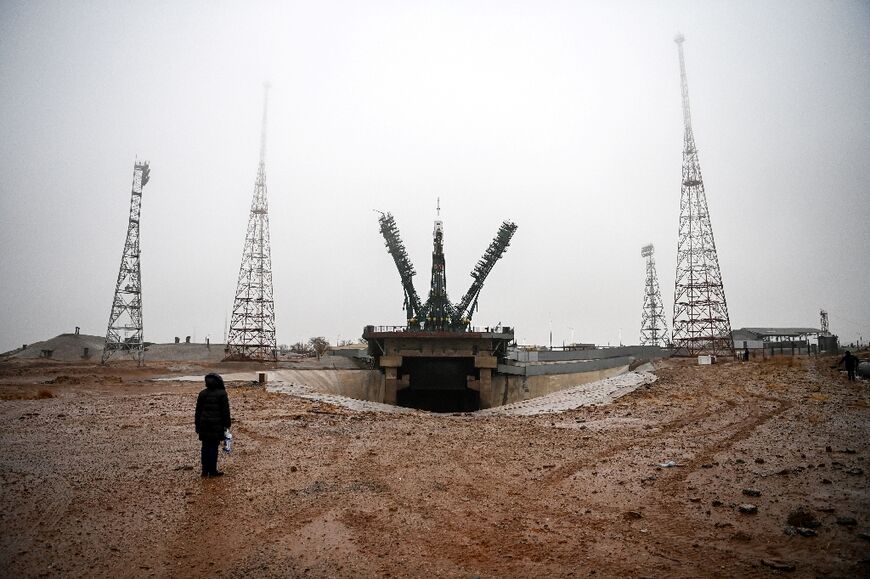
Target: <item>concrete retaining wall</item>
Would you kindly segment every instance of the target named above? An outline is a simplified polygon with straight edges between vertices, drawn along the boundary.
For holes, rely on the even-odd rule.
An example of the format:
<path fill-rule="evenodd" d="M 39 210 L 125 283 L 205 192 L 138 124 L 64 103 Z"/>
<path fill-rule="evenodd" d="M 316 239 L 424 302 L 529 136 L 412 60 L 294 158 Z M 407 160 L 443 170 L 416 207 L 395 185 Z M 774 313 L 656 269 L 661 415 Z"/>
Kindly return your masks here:
<path fill-rule="evenodd" d="M 290 384 L 305 385 L 319 392 L 330 394 L 338 394 L 361 400 L 377 402 L 382 402 L 384 395 L 384 376 L 379 370 L 299 370 L 281 369 L 268 372 L 271 380 L 277 379 Z"/>
<path fill-rule="evenodd" d="M 626 356 L 645 359 L 657 359 L 669 357 L 672 353 L 668 349 L 651 346 L 623 346 L 610 348 L 583 350 L 553 351 L 533 351 L 529 352 L 521 351 L 516 352 L 513 359 L 525 362 L 547 362 L 593 360 Z"/>
<path fill-rule="evenodd" d="M 493 398 L 501 405 L 530 399 L 625 373 L 629 368 L 628 364 L 605 367 L 583 372 L 552 374 L 524 375 L 511 375 L 499 374 L 492 377 Z"/>
<path fill-rule="evenodd" d="M 498 370 L 491 378 L 491 387 L 493 406 L 526 400 L 619 375 L 628 372 L 632 357 L 619 357 L 596 360 L 563 363 L 529 364 L 519 366 L 499 365 Z M 324 394 L 337 394 L 365 401 L 384 402 L 385 386 L 384 374 L 377 370 L 302 370 L 280 369 L 269 371 L 269 381 L 279 380 L 288 384 L 303 385 Z M 502 371 L 513 372 L 508 374 Z"/>
<path fill-rule="evenodd" d="M 573 361 L 568 362 L 530 363 L 500 364 L 497 369 L 499 374 L 532 376 L 585 373 L 620 366 L 627 366 L 633 362 L 635 358 L 628 356 L 614 357 L 591 360 Z"/>

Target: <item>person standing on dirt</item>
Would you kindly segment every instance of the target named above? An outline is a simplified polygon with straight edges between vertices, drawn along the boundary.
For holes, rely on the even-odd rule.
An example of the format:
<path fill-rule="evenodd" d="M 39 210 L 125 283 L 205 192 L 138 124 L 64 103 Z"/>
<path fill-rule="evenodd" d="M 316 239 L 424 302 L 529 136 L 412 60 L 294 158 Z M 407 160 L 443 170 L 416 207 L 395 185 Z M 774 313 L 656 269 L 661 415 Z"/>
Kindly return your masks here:
<path fill-rule="evenodd" d="M 202 442 L 201 459 L 203 477 L 213 477 L 222 476 L 224 473 L 217 470 L 217 458 L 220 441 L 224 439 L 224 431 L 231 426 L 231 418 L 228 397 L 222 377 L 214 372 L 205 376 L 205 388 L 198 395 L 195 413 L 195 428 Z"/>
<path fill-rule="evenodd" d="M 859 361 L 856 356 L 852 355 L 850 351 L 846 351 L 845 356 L 840 360 L 840 364 L 844 364 L 847 371 L 849 381 L 855 381 L 855 373 L 858 366 Z"/>

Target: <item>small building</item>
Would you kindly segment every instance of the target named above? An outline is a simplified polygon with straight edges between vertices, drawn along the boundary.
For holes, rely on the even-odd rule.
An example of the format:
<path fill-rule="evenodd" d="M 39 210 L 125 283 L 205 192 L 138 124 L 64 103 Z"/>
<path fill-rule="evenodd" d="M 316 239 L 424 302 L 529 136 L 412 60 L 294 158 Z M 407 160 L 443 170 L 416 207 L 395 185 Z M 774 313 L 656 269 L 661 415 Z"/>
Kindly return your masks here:
<path fill-rule="evenodd" d="M 813 343 L 812 338 L 817 338 L 821 333 L 820 329 L 801 327 L 785 327 L 781 328 L 767 327 L 748 327 L 732 331 L 734 347 L 738 354 L 748 348 L 752 357 L 792 356 L 797 355 L 815 354 L 819 351 L 817 343 Z"/>

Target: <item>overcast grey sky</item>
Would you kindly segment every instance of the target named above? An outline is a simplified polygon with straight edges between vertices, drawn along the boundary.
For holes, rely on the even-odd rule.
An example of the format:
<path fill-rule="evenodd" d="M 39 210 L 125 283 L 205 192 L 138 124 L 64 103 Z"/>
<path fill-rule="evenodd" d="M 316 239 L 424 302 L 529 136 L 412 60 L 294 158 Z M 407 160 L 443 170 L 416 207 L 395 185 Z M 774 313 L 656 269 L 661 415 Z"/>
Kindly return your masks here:
<path fill-rule="evenodd" d="M 733 328 L 764 325 L 818 326 L 818 309 L 830 311 L 831 329 L 845 341 L 870 337 L 870 4 L 863 1 L 592 2 L 406 1 L 388 2 L 1 2 L 0 11 L 0 351 L 74 330 L 103 335 L 126 232 L 134 158 L 151 161 L 151 181 L 144 190 L 141 231 L 145 339 L 161 342 L 187 335 L 221 341 L 232 304 L 258 159 L 262 81 L 271 80 L 267 166 L 278 341 L 286 344 L 315 335 L 355 340 L 365 324 L 399 324 L 404 318 L 400 280 L 380 237 L 375 209 L 394 213 L 417 271 L 417 292 L 427 294 L 435 200 L 441 197 L 449 293 L 457 301 L 470 284 L 469 273 L 504 218 L 519 224 L 514 242 L 485 285 L 474 325 L 510 324 L 522 342 L 546 344 L 551 319 L 555 344 L 571 339 L 600 343 L 638 342 L 645 271 L 639 247 L 653 242 L 668 318 L 672 307 L 681 168 L 682 122 L 675 32 L 684 32 L 693 122 Z"/>

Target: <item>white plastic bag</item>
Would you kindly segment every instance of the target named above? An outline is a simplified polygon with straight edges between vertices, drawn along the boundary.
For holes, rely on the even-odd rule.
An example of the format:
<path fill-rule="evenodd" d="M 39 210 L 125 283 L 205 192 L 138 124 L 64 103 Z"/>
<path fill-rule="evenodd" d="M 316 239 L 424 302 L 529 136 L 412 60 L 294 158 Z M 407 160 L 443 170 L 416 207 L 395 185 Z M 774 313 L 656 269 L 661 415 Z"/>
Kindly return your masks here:
<path fill-rule="evenodd" d="M 223 449 L 225 453 L 231 453 L 233 444 L 233 436 L 229 430 L 225 428 L 224 439 L 224 447 Z"/>

